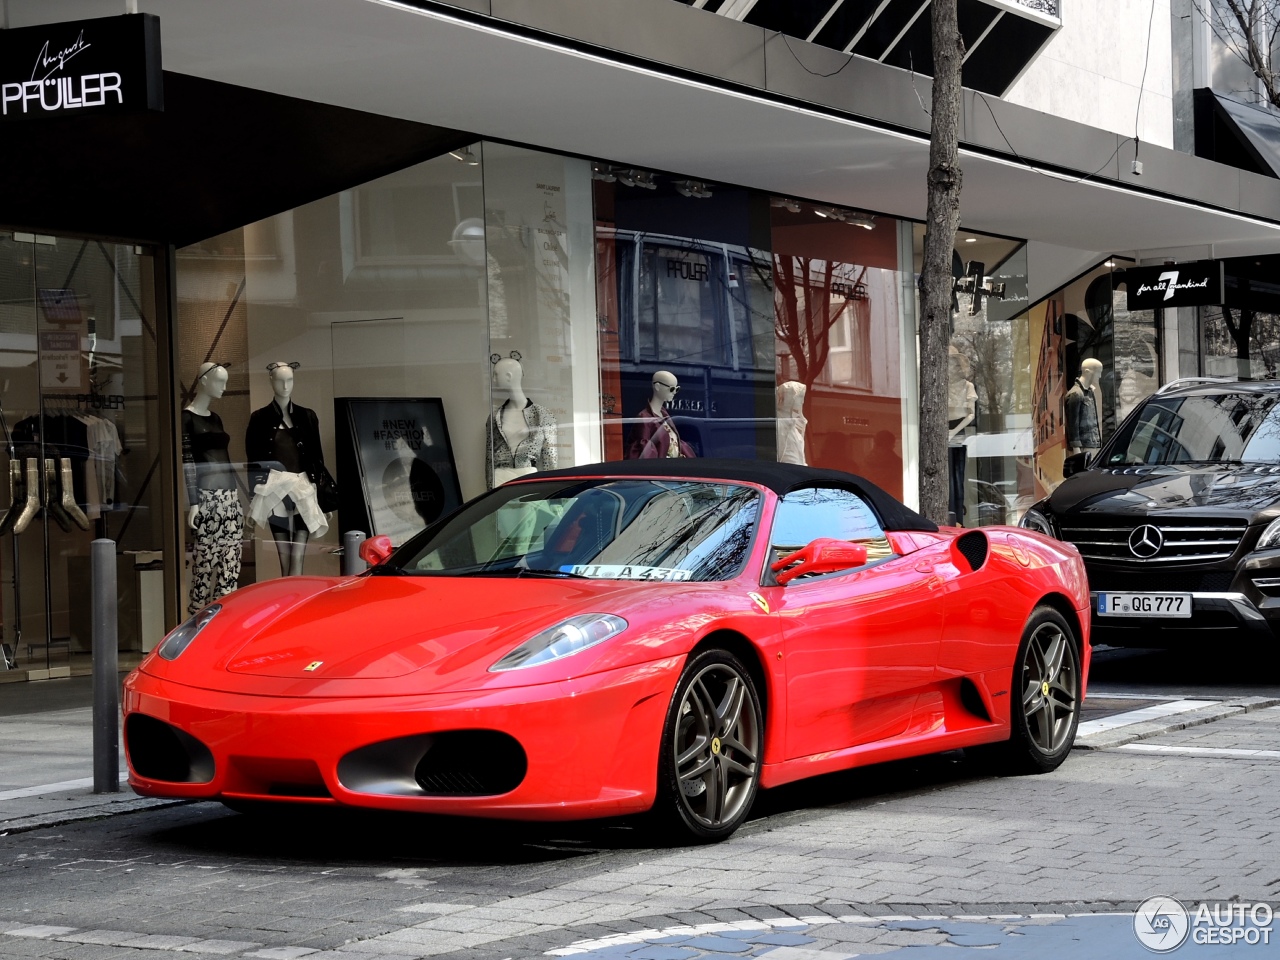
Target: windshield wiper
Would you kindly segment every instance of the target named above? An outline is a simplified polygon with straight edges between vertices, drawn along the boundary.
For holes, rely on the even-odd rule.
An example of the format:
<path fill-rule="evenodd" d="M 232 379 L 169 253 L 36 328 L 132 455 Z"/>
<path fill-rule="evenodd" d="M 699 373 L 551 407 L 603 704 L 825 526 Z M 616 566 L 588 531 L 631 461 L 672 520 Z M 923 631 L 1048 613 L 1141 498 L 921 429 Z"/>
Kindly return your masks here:
<path fill-rule="evenodd" d="M 552 578 L 593 579 L 582 574 L 567 571 L 517 567 L 504 567 L 502 568 L 481 568 L 455 572 L 446 570 L 438 571 L 439 575 L 463 577 L 485 576 L 500 577 L 517 577 Z"/>

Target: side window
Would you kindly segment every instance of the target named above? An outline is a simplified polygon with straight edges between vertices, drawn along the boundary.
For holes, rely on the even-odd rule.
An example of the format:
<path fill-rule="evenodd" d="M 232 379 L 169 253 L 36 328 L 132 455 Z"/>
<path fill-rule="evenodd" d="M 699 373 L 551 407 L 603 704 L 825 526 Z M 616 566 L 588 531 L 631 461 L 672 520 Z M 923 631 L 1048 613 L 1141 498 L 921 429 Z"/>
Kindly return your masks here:
<path fill-rule="evenodd" d="M 829 538 L 865 544 L 868 548 L 868 561 L 875 561 L 893 555 L 877 515 L 862 498 L 848 490 L 821 487 L 800 489 L 787 494 L 779 504 L 774 516 L 771 544 L 776 558 L 800 549 L 815 539 Z"/>

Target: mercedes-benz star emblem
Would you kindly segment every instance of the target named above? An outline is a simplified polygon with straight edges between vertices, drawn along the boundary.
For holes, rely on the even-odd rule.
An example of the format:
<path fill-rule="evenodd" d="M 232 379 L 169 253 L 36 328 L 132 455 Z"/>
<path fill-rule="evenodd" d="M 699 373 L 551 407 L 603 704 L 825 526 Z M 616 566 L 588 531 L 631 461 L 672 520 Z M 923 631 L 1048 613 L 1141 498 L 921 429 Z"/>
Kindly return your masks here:
<path fill-rule="evenodd" d="M 1149 559 L 1155 556 L 1162 548 L 1164 541 L 1163 536 L 1159 528 L 1149 524 L 1135 528 L 1130 535 L 1128 542 L 1129 548 L 1132 554 L 1139 559 Z"/>

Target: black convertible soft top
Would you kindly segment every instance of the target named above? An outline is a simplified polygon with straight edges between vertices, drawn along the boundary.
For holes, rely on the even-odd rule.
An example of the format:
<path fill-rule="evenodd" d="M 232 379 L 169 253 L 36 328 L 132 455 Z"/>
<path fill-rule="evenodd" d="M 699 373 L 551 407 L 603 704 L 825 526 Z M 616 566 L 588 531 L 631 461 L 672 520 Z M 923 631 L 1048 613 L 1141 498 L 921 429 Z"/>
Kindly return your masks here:
<path fill-rule="evenodd" d="M 673 477 L 689 479 L 739 481 L 760 484 L 781 496 L 800 487 L 818 486 L 848 489 L 863 497 L 874 509 L 886 530 L 912 530 L 934 532 L 939 529 L 936 524 L 911 510 L 867 479 L 842 471 L 776 462 L 733 459 L 657 458 L 597 463 L 536 473 L 521 477 L 520 481 L 597 476 L 622 477 Z"/>

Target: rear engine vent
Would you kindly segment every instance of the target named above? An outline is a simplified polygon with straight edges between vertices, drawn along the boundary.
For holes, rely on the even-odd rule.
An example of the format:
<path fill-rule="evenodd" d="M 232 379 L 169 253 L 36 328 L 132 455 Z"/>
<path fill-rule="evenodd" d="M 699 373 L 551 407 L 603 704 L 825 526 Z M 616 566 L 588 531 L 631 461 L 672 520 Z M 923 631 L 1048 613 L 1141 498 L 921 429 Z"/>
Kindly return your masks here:
<path fill-rule="evenodd" d="M 988 554 L 988 543 L 985 534 L 976 531 L 961 535 L 955 542 L 956 548 L 968 563 L 971 570 L 976 571 L 982 568 Z"/>
<path fill-rule="evenodd" d="M 213 779 L 215 766 L 212 755 L 206 746 L 197 739 L 165 722 L 142 714 L 130 714 L 125 721 L 125 739 L 131 765 L 138 775 L 147 779 L 177 783 L 208 783 Z"/>
<path fill-rule="evenodd" d="M 527 771 L 527 760 L 523 749 L 513 737 L 497 731 L 472 730 L 444 732 L 433 735 L 431 745 L 416 767 L 414 775 L 419 786 L 428 794 L 442 796 L 491 796 L 509 792 L 519 786 Z"/>

